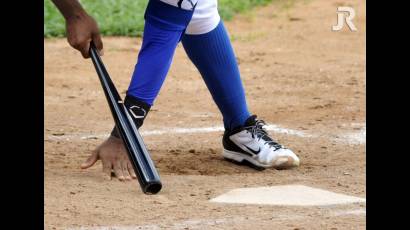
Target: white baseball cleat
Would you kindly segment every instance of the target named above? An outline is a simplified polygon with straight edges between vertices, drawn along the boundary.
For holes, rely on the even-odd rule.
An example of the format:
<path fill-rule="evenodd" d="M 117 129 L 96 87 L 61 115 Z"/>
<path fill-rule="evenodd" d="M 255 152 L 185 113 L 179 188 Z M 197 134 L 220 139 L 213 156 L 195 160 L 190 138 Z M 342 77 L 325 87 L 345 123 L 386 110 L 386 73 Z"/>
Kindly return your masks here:
<path fill-rule="evenodd" d="M 255 115 L 253 115 L 247 119 L 244 126 L 231 131 L 225 131 L 223 138 L 223 156 L 228 159 L 239 163 L 247 161 L 255 166 L 265 168 L 272 167 L 278 169 L 286 169 L 299 166 L 300 162 L 299 158 L 290 150 L 279 144 L 269 137 L 267 132 L 263 127 L 266 123 L 262 120 L 257 120 Z"/>

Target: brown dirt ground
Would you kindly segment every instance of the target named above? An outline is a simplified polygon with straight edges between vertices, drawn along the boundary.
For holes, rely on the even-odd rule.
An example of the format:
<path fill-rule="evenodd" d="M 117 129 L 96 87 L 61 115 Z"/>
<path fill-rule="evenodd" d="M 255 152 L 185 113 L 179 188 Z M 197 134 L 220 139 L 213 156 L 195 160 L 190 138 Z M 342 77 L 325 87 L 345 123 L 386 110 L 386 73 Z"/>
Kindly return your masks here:
<path fill-rule="evenodd" d="M 300 156 L 302 163 L 300 167 L 292 170 L 277 170 L 271 169 L 260 171 L 226 162 L 221 156 L 221 132 L 201 133 L 185 135 L 179 134 L 148 136 L 144 138 L 165 185 L 159 195 L 149 196 L 142 194 L 136 181 L 125 183 L 114 180 L 110 182 L 103 179 L 100 163 L 88 170 L 80 170 L 79 165 L 103 139 L 64 138 L 65 135 L 107 134 L 111 129 L 113 122 L 99 82 L 90 60 L 85 60 L 62 39 L 45 39 L 45 229 L 60 229 L 96 226 L 135 226 L 132 229 L 365 229 L 365 214 L 345 214 L 351 210 L 364 210 L 364 204 L 306 208 L 253 205 L 226 205 L 210 203 L 209 199 L 235 188 L 244 187 L 292 184 L 301 184 L 365 198 L 365 145 L 346 141 L 343 137 L 359 132 L 365 123 L 365 2 L 356 0 L 314 0 L 297 2 L 293 7 L 284 7 L 279 4 L 273 4 L 236 17 L 233 21 L 226 23 L 238 58 L 250 110 L 269 123 L 317 135 L 313 137 L 302 137 L 277 133 L 272 133 L 275 138 L 292 149 Z M 142 130 L 163 129 L 169 127 L 204 127 L 222 125 L 221 117 L 198 73 L 179 45 L 170 72 L 159 96 Z M 118 89 L 123 94 L 127 88 L 141 42 L 140 38 L 104 37 L 105 53 L 103 59 Z M 351 32 L 346 29 L 338 32 L 331 31 L 331 26 L 336 24 L 336 8 L 343 5 L 354 6 L 357 15 L 354 21 L 359 31 Z"/>

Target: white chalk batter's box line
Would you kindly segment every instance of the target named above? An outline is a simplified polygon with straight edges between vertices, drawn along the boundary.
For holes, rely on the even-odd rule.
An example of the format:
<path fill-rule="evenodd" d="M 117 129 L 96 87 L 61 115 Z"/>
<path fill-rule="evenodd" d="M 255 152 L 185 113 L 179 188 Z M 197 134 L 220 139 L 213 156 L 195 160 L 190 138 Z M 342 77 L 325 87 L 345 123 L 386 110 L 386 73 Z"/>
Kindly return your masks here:
<path fill-rule="evenodd" d="M 258 219 L 254 217 L 231 217 L 229 218 L 207 219 L 195 219 L 172 223 L 173 224 L 151 224 L 145 225 L 111 226 L 87 226 L 66 228 L 66 230 L 149 230 L 172 229 L 206 229 L 206 227 L 217 227 L 228 226 L 231 224 L 235 224 L 243 222 L 258 221 Z M 351 215 L 356 216 L 365 216 L 367 211 L 363 208 L 357 209 L 329 212 L 325 217 L 332 217 L 347 216 Z M 300 215 L 274 215 L 272 220 L 299 220 L 312 218 L 312 217 Z"/>
<path fill-rule="evenodd" d="M 357 145 L 365 144 L 366 140 L 366 128 L 364 127 L 359 131 L 344 134 L 340 135 L 335 135 L 331 136 L 310 134 L 303 131 L 285 128 L 277 125 L 265 125 L 266 130 L 276 133 L 300 137 L 305 138 L 322 138 L 324 137 L 335 141 L 354 145 L 359 144 Z M 208 133 L 215 132 L 224 132 L 224 126 L 215 126 L 213 127 L 204 127 L 182 128 L 171 128 L 152 130 L 148 130 L 140 132 L 142 136 L 169 135 L 180 134 Z M 96 139 L 107 138 L 110 134 L 86 134 L 85 133 L 81 134 L 47 135 L 45 139 L 47 141 L 70 141 L 77 140 Z"/>

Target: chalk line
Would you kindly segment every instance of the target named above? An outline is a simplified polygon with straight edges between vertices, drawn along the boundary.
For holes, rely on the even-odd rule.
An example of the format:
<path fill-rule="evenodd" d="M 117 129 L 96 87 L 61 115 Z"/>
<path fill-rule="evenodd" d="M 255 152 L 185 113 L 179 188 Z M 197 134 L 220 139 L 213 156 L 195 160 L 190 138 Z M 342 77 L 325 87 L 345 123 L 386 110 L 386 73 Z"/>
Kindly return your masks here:
<path fill-rule="evenodd" d="M 278 125 L 266 125 L 265 129 L 274 133 L 300 137 L 305 138 L 326 138 L 336 142 L 339 142 L 351 145 L 361 145 L 366 143 L 366 128 L 364 127 L 358 131 L 354 132 L 342 133 L 337 135 L 327 134 L 313 134 L 298 130 L 286 128 L 282 127 Z M 224 132 L 224 126 L 213 126 L 211 127 L 198 127 L 182 128 L 172 127 L 160 129 L 148 130 L 143 130 L 139 133 L 144 137 L 149 136 L 168 135 L 183 134 L 208 133 L 217 132 Z M 95 134 L 85 133 L 72 133 L 70 134 L 53 134 L 45 136 L 45 141 L 74 141 L 92 139 L 103 139 L 108 137 L 110 135 L 107 133 L 99 133 Z"/>
<path fill-rule="evenodd" d="M 223 126 L 214 126 L 212 127 L 203 127 L 183 128 L 179 128 L 173 127 L 164 129 L 148 130 L 144 130 L 139 133 L 143 136 L 168 135 L 175 134 L 187 134 L 202 133 L 221 132 L 225 131 Z M 45 140 L 68 140 L 66 141 L 73 140 L 98 139 L 105 138 L 110 135 L 105 133 L 103 134 L 92 134 L 78 133 L 76 134 L 50 135 L 46 136 Z M 312 136 L 302 131 L 284 128 L 277 125 L 265 125 L 266 130 L 278 133 L 296 136 L 303 137 L 309 137 Z"/>
<path fill-rule="evenodd" d="M 242 222 L 257 221 L 261 221 L 257 218 L 248 216 L 249 217 L 232 217 L 228 218 L 208 219 L 192 219 L 178 222 L 170 223 L 158 224 L 136 225 L 127 225 L 105 226 L 86 226 L 66 228 L 66 230 L 149 230 L 172 229 L 200 229 L 216 227 L 220 227 L 224 225 L 237 224 Z M 347 215 L 360 216 L 365 216 L 367 211 L 363 208 L 360 209 L 356 209 L 339 211 L 332 211 L 324 216 L 332 217 L 349 216 Z M 272 216 L 272 220 L 297 220 L 308 219 L 315 218 L 310 216 L 302 215 L 291 215 L 277 214 Z"/>

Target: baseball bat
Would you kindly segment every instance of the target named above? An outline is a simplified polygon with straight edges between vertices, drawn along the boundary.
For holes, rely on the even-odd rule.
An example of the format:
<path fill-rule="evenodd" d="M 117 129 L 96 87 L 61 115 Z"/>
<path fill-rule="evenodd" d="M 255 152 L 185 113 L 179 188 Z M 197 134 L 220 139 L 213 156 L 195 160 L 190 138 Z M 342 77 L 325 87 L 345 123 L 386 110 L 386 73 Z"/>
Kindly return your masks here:
<path fill-rule="evenodd" d="M 162 186 L 158 173 L 147 149 L 140 135 L 121 98 L 108 73 L 99 55 L 93 42 L 90 43 L 90 55 L 100 81 L 117 128 L 125 146 L 130 160 L 132 164 L 142 190 L 146 194 L 156 194 L 161 190 Z"/>

